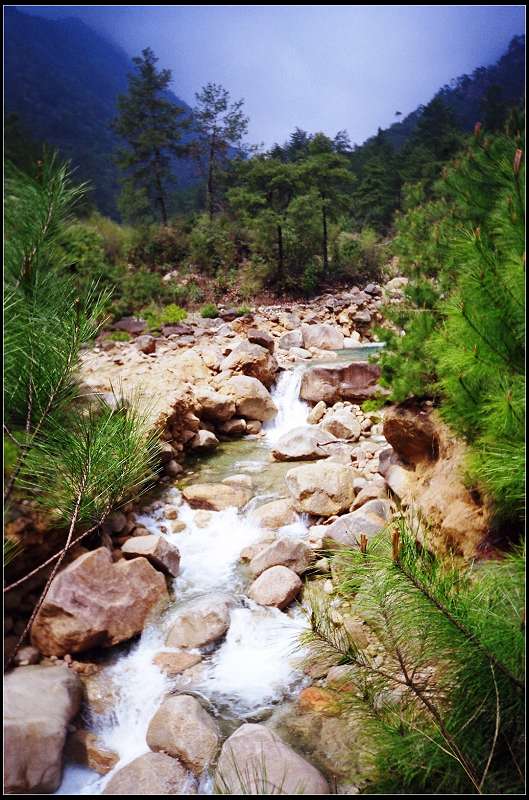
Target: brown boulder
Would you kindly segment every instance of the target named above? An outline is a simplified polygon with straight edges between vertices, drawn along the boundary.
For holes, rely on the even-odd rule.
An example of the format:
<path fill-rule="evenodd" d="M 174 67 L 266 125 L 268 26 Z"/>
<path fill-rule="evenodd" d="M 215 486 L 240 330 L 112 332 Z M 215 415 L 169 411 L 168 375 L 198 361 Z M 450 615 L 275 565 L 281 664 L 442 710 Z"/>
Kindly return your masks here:
<path fill-rule="evenodd" d="M 322 400 L 330 406 L 340 400 L 348 400 L 355 403 L 360 403 L 372 396 L 384 392 L 377 383 L 380 376 L 380 368 L 376 365 L 361 361 L 345 364 L 326 366 L 317 366 L 306 370 L 303 375 L 300 390 L 300 398 L 309 402 L 316 403 Z"/>
<path fill-rule="evenodd" d="M 248 591 L 248 596 L 260 605 L 271 606 L 281 609 L 286 608 L 296 597 L 302 587 L 302 583 L 297 574 L 292 570 L 284 566 L 274 566 L 265 570 L 251 585 Z"/>
<path fill-rule="evenodd" d="M 268 332 L 253 328 L 248 330 L 247 335 L 248 341 L 253 344 L 256 344 L 266 349 L 271 353 L 273 353 L 275 344 L 274 339 Z"/>
<path fill-rule="evenodd" d="M 223 391 L 234 399 L 236 406 L 236 412 L 238 416 L 242 416 L 251 420 L 258 420 L 262 422 L 272 419 L 277 413 L 277 408 L 274 403 L 269 392 L 262 382 L 254 378 L 244 375 L 237 375 L 232 377 L 223 384 Z"/>
<path fill-rule="evenodd" d="M 252 558 L 249 566 L 252 573 L 255 577 L 259 575 L 270 567 L 279 565 L 287 567 L 296 573 L 301 574 L 307 570 L 313 562 L 315 558 L 313 550 L 301 541 L 286 538 L 284 539 L 279 539 L 269 544 L 262 549 Z"/>
<path fill-rule="evenodd" d="M 173 677 L 183 672 L 187 669 L 198 664 L 202 660 L 202 656 L 197 653 L 192 653 L 184 651 L 178 652 L 161 652 L 156 654 L 153 659 L 153 662 L 159 669 L 170 677 Z"/>
<path fill-rule="evenodd" d="M 327 517 L 347 511 L 354 500 L 354 492 L 353 481 L 358 473 L 350 466 L 325 460 L 296 467 L 287 472 L 285 480 L 288 491 L 291 495 L 293 504 L 297 511 Z"/>
<path fill-rule="evenodd" d="M 151 795 L 196 794 L 196 785 L 195 781 L 179 761 L 165 754 L 150 752 L 142 755 L 127 764 L 116 773 L 106 786 L 103 792 L 104 795 L 124 795 L 128 796 Z"/>
<path fill-rule="evenodd" d="M 94 733 L 83 729 L 79 729 L 70 734 L 67 739 L 65 749 L 65 756 L 70 760 L 78 764 L 85 766 L 101 775 L 107 774 L 119 762 L 119 756 L 114 752 L 104 747 Z"/>
<path fill-rule="evenodd" d="M 227 356 L 221 364 L 221 370 L 230 370 L 257 379 L 268 389 L 273 383 L 278 366 L 276 360 L 267 348 L 248 342 L 242 342 Z"/>
<path fill-rule="evenodd" d="M 319 771 L 282 741 L 275 733 L 261 725 L 245 723 L 224 742 L 215 775 L 215 787 L 218 794 L 241 794 L 322 795 L 330 793 L 330 787 Z"/>
<path fill-rule="evenodd" d="M 215 756 L 219 745 L 220 733 L 216 721 L 203 709 L 198 700 L 189 695 L 174 695 L 166 698 L 151 720 L 147 732 L 146 740 L 149 747 L 156 752 L 161 751 L 179 760 L 196 775 L 200 775 Z"/>
<path fill-rule="evenodd" d="M 199 509 L 216 511 L 220 511 L 230 507 L 242 508 L 251 498 L 251 492 L 241 486 L 232 486 L 220 483 L 205 484 L 193 484 L 184 488 L 182 492 L 184 498 L 193 509 Z"/>
<path fill-rule="evenodd" d="M 142 630 L 148 618 L 157 606 L 169 598 L 164 577 L 152 567 L 145 558 L 135 558 L 130 561 L 124 559 L 114 563 L 108 550 L 102 547 L 81 556 L 69 565 L 55 577 L 32 627 L 31 634 L 32 643 L 44 654 L 61 656 L 70 653 L 81 652 L 97 646 L 108 647 L 133 637 Z"/>
<path fill-rule="evenodd" d="M 135 536 L 127 540 L 122 547 L 122 551 L 126 558 L 130 559 L 140 557 L 145 557 L 157 570 L 175 577 L 179 574 L 180 554 L 178 548 L 167 541 L 164 537 L 155 535 L 148 535 L 146 536 Z"/>
<path fill-rule="evenodd" d="M 201 647 L 216 641 L 224 635 L 230 625 L 230 614 L 227 602 L 223 597 L 213 595 L 194 600 L 187 604 L 178 614 L 169 632 L 166 642 L 168 647 Z"/>
<path fill-rule="evenodd" d="M 415 404 L 405 403 L 385 411 L 383 429 L 384 436 L 403 462 L 413 466 L 422 461 L 435 461 L 439 453 L 439 440 L 435 425 L 432 420 L 430 410 L 426 410 Z"/>
<path fill-rule="evenodd" d="M 7 794 L 30 793 L 54 793 L 61 781 L 63 749 L 68 725 L 79 710 L 82 692 L 81 682 L 76 673 L 63 666 L 37 666 L 18 667 L 4 678 L 4 789 Z"/>

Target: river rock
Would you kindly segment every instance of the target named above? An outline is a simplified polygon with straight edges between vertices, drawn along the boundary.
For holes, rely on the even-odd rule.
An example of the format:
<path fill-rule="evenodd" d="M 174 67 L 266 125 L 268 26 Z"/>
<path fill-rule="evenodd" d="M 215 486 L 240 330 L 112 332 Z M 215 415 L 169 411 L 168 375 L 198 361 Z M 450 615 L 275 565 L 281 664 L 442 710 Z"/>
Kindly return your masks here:
<path fill-rule="evenodd" d="M 325 414 L 327 409 L 327 407 L 324 401 L 320 401 L 312 408 L 307 417 L 307 422 L 314 425 L 318 424 Z"/>
<path fill-rule="evenodd" d="M 235 400 L 237 414 L 251 420 L 258 420 L 262 422 L 272 419 L 277 414 L 277 409 L 266 387 L 254 377 L 242 376 L 233 376 L 224 383 L 223 388 L 224 392 Z"/>
<path fill-rule="evenodd" d="M 293 500 L 294 507 L 297 511 L 326 517 L 341 513 L 348 510 L 354 499 L 354 493 L 353 480 L 357 474 L 353 468 L 346 465 L 325 460 L 311 464 L 296 467 L 287 472 L 285 479 L 288 490 Z"/>
<path fill-rule="evenodd" d="M 384 414 L 383 434 L 400 458 L 407 464 L 414 466 L 423 461 L 434 461 L 438 458 L 439 446 L 439 438 L 429 410 L 425 410 L 415 403 L 404 403 L 399 406 L 387 410 Z"/>
<path fill-rule="evenodd" d="M 178 675 L 190 667 L 194 666 L 202 661 L 202 655 L 199 653 L 193 653 L 185 651 L 177 652 L 161 652 L 156 654 L 153 659 L 153 663 L 163 672 L 170 677 Z"/>
<path fill-rule="evenodd" d="M 104 795 L 124 795 L 128 796 L 151 795 L 196 794 L 196 785 L 195 781 L 179 761 L 163 753 L 148 752 L 138 757 L 120 769 L 112 778 L 106 786 L 103 792 Z"/>
<path fill-rule="evenodd" d="M 383 500 L 387 498 L 387 493 L 385 485 L 386 484 L 373 481 L 370 481 L 367 485 L 362 488 L 356 496 L 351 508 L 351 512 L 366 504 L 369 501 L 379 499 Z"/>
<path fill-rule="evenodd" d="M 54 793 L 61 782 L 63 749 L 68 725 L 79 710 L 82 693 L 82 686 L 78 675 L 64 666 L 36 666 L 18 667 L 4 677 L 4 791 L 8 794 Z"/>
<path fill-rule="evenodd" d="M 274 501 L 268 502 L 251 512 L 250 517 L 251 521 L 266 529 L 273 530 L 277 530 L 282 527 L 294 523 L 297 519 L 297 515 L 289 499 L 280 499 Z"/>
<path fill-rule="evenodd" d="M 357 441 L 361 434 L 361 428 L 360 423 L 355 413 L 350 408 L 344 408 L 333 410 L 327 414 L 321 425 L 322 430 L 340 439 L 345 439 L 353 441 Z"/>
<path fill-rule="evenodd" d="M 289 431 L 279 438 L 272 450 L 273 458 L 278 461 L 313 460 L 325 458 L 328 454 L 321 445 L 327 444 L 335 438 L 333 434 L 314 427 L 300 426 Z"/>
<path fill-rule="evenodd" d="M 60 656 L 71 653 L 81 652 L 97 646 L 108 647 L 131 638 L 141 631 L 155 608 L 169 598 L 164 577 L 144 558 L 124 559 L 114 563 L 108 548 L 102 547 L 79 557 L 56 575 L 31 629 L 31 641 L 43 654 Z"/>
<path fill-rule="evenodd" d="M 251 585 L 248 591 L 248 596 L 260 605 L 271 606 L 282 609 L 288 606 L 296 597 L 302 587 L 302 583 L 298 576 L 294 571 L 284 566 L 274 566 L 265 570 Z"/>
<path fill-rule="evenodd" d="M 164 537 L 155 535 L 149 535 L 145 536 L 135 536 L 127 540 L 122 546 L 122 553 L 129 559 L 136 558 L 142 556 L 148 560 L 155 568 L 166 574 L 176 577 L 179 573 L 180 555 L 178 548 L 167 541 Z"/>
<path fill-rule="evenodd" d="M 242 435 L 246 432 L 247 428 L 247 424 L 245 419 L 241 417 L 235 417 L 221 424 L 218 430 L 223 434 L 229 436 L 233 436 Z"/>
<path fill-rule="evenodd" d="M 197 389 L 196 398 L 200 404 L 202 410 L 201 415 L 206 419 L 212 420 L 214 422 L 225 422 L 235 415 L 235 403 L 232 397 L 216 391 L 210 386 L 202 386 Z"/>
<path fill-rule="evenodd" d="M 331 544 L 351 547 L 359 545 L 361 534 L 365 534 L 369 540 L 381 531 L 385 526 L 390 518 L 391 513 L 389 501 L 372 500 L 367 502 L 358 509 L 342 516 L 329 525 L 321 526 L 324 540 L 326 540 Z"/>
<path fill-rule="evenodd" d="M 305 371 L 302 378 L 300 389 L 300 398 L 315 403 L 322 400 L 331 405 L 340 400 L 348 400 L 355 403 L 361 403 L 372 396 L 384 392 L 377 383 L 380 376 L 380 369 L 377 365 L 359 361 L 346 364 L 313 367 Z"/>
<path fill-rule="evenodd" d="M 328 324 L 315 325 L 301 324 L 301 330 L 303 341 L 303 348 L 315 347 L 321 350 L 336 350 L 343 349 L 344 345 L 344 337 L 342 331 L 335 327 Z"/>
<path fill-rule="evenodd" d="M 150 335 L 141 335 L 136 339 L 135 344 L 139 351 L 148 355 L 156 352 L 156 338 Z"/>
<path fill-rule="evenodd" d="M 196 775 L 200 775 L 215 756 L 219 745 L 220 733 L 216 721 L 203 709 L 198 700 L 189 695 L 177 695 L 166 698 L 150 722 L 146 738 L 148 746 L 155 752 L 161 751 L 179 760 Z"/>
<path fill-rule="evenodd" d="M 294 330 L 284 334 L 280 337 L 278 341 L 278 345 L 281 349 L 288 350 L 292 348 L 302 348 L 303 344 L 303 338 L 301 330 Z"/>
<path fill-rule="evenodd" d="M 166 643 L 168 647 L 180 647 L 197 648 L 215 642 L 224 635 L 230 625 L 230 615 L 227 601 L 219 596 L 212 595 L 194 600 L 189 603 L 180 611 L 175 619 L 167 637 Z"/>
<path fill-rule="evenodd" d="M 78 729 L 68 735 L 64 752 L 67 759 L 84 766 L 96 772 L 101 775 L 107 774 L 118 763 L 119 758 L 118 754 L 104 746 L 94 733 L 83 729 Z"/>
<path fill-rule="evenodd" d="M 261 725 L 245 723 L 227 739 L 222 748 L 215 775 L 215 785 L 217 793 L 226 794 L 246 794 L 319 795 L 330 794 L 330 788 L 321 773 L 282 741 L 275 733 Z"/>
<path fill-rule="evenodd" d="M 315 555 L 312 549 L 302 541 L 298 541 L 288 538 L 278 539 L 262 549 L 254 556 L 250 562 L 250 570 L 254 576 L 258 576 L 269 568 L 278 565 L 287 567 L 298 574 L 304 573 L 311 565 L 315 559 Z"/>
<path fill-rule="evenodd" d="M 190 441 L 190 447 L 197 451 L 209 451 L 214 449 L 219 445 L 219 441 L 213 432 L 202 429 L 201 428 Z"/>
<path fill-rule="evenodd" d="M 242 508 L 251 498 L 251 492 L 241 486 L 232 486 L 221 483 L 193 484 L 184 488 L 182 492 L 185 499 L 192 508 L 216 511 L 220 511 L 230 507 Z"/>
<path fill-rule="evenodd" d="M 264 386 L 268 388 L 273 384 L 278 366 L 276 360 L 267 348 L 248 342 L 242 342 L 225 358 L 221 364 L 221 370 L 230 370 L 259 380 Z"/>
<path fill-rule="evenodd" d="M 275 342 L 273 337 L 268 332 L 253 328 L 248 330 L 247 335 L 248 341 L 253 344 L 256 344 L 267 349 L 270 353 L 274 353 Z"/>

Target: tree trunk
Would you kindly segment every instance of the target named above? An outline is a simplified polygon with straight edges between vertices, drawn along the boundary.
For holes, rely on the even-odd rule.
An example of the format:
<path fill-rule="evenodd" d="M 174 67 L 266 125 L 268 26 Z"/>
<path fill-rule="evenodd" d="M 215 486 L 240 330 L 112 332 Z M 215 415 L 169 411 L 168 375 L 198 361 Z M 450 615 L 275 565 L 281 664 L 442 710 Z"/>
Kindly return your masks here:
<path fill-rule="evenodd" d="M 207 185 L 207 206 L 210 219 L 212 219 L 213 215 L 214 180 L 213 174 L 215 147 L 213 137 L 210 144 Z"/>
<path fill-rule="evenodd" d="M 166 228 L 168 221 L 166 203 L 161 180 L 160 169 L 160 155 L 157 150 L 156 154 L 155 165 L 155 178 L 158 195 L 158 202 L 160 209 L 162 224 Z"/>
<path fill-rule="evenodd" d="M 326 274 L 328 271 L 328 242 L 327 219 L 325 201 L 326 200 L 322 199 L 322 216 L 323 238 L 323 259 L 324 273 Z"/>
<path fill-rule="evenodd" d="M 277 224 L 277 231 L 278 253 L 278 282 L 283 284 L 284 276 L 284 262 L 283 243 L 283 239 L 282 228 L 280 224 Z"/>

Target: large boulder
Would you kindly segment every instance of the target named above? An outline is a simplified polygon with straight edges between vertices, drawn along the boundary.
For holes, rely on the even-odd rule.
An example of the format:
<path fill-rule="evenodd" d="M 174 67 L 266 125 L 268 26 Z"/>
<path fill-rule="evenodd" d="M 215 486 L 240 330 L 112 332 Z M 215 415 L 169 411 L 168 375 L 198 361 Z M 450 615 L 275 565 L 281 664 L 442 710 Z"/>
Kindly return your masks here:
<path fill-rule="evenodd" d="M 252 495 L 250 491 L 241 486 L 232 486 L 221 483 L 193 484 L 184 488 L 182 492 L 184 498 L 192 508 L 219 511 L 232 507 L 240 508 L 246 504 L 250 499 Z"/>
<path fill-rule="evenodd" d="M 332 545 L 343 545 L 349 547 L 360 545 L 360 535 L 364 534 L 369 539 L 379 533 L 386 525 L 390 518 L 390 507 L 388 501 L 380 500 L 372 500 L 367 502 L 355 511 L 341 516 L 329 525 L 321 526 L 321 531 L 323 539 Z"/>
<path fill-rule="evenodd" d="M 194 600 L 189 603 L 179 612 L 172 625 L 167 637 L 166 643 L 168 647 L 183 647 L 196 648 L 215 642 L 225 634 L 230 624 L 230 614 L 227 601 L 223 597 L 212 595 Z"/>
<path fill-rule="evenodd" d="M 281 349 L 289 350 L 292 348 L 302 348 L 303 344 L 303 338 L 301 330 L 294 330 L 284 334 L 279 338 L 278 345 Z"/>
<path fill-rule="evenodd" d="M 335 438 L 333 434 L 317 428 L 304 426 L 300 426 L 289 431 L 279 438 L 272 450 L 272 455 L 276 461 L 314 460 L 326 457 L 329 453 L 321 446 L 327 444 Z"/>
<path fill-rule="evenodd" d="M 256 328 L 248 329 L 247 335 L 248 341 L 253 344 L 256 344 L 267 349 L 270 353 L 274 353 L 275 342 L 270 333 Z"/>
<path fill-rule="evenodd" d="M 439 437 L 429 409 L 424 409 L 420 405 L 412 403 L 404 403 L 384 412 L 383 434 L 403 462 L 414 466 L 423 461 L 435 461 L 439 453 Z"/>
<path fill-rule="evenodd" d="M 285 608 L 295 599 L 302 587 L 302 582 L 296 573 L 287 567 L 278 565 L 266 569 L 251 585 L 248 591 L 248 596 L 260 605 L 271 606 L 281 609 Z"/>
<path fill-rule="evenodd" d="M 236 406 L 236 412 L 238 416 L 242 416 L 248 419 L 263 421 L 267 421 L 273 418 L 277 413 L 277 408 L 274 403 L 269 392 L 262 382 L 255 378 L 241 375 L 232 377 L 224 383 L 223 388 L 224 393 L 230 396 L 234 399 Z"/>
<path fill-rule="evenodd" d="M 340 400 L 348 400 L 355 403 L 361 403 L 374 395 L 381 393 L 382 389 L 377 383 L 380 376 L 380 368 L 376 365 L 361 361 L 345 364 L 326 366 L 319 366 L 308 369 L 304 372 L 300 388 L 300 398 L 309 402 L 316 403 L 322 400 L 330 406 Z"/>
<path fill-rule="evenodd" d="M 62 655 L 84 651 L 97 646 L 108 647 L 129 639 L 141 632 L 147 620 L 157 607 L 169 598 L 164 577 L 145 558 L 123 559 L 114 564 L 109 549 L 102 547 L 78 557 L 54 578 L 31 629 L 31 642 L 45 655 Z"/>
<path fill-rule="evenodd" d="M 221 370 L 231 370 L 256 379 L 260 381 L 264 386 L 268 388 L 273 384 L 278 366 L 276 360 L 267 348 L 261 346 L 250 342 L 242 342 L 227 356 L 221 364 Z"/>
<path fill-rule="evenodd" d="M 178 548 L 174 545 L 170 544 L 164 537 L 156 535 L 146 535 L 144 536 L 134 536 L 127 540 L 122 546 L 122 552 L 126 558 L 130 559 L 140 557 L 144 557 L 158 570 L 173 577 L 177 576 L 179 571 L 180 555 Z"/>
<path fill-rule="evenodd" d="M 179 761 L 165 754 L 150 752 L 138 757 L 120 769 L 111 779 L 103 791 L 103 795 L 124 795 L 128 796 L 151 795 L 196 794 L 196 784 L 194 779 Z"/>
<path fill-rule="evenodd" d="M 251 521 L 266 529 L 273 530 L 277 530 L 282 527 L 296 522 L 297 518 L 297 514 L 293 508 L 290 499 L 281 499 L 269 502 L 251 512 L 250 517 Z"/>
<path fill-rule="evenodd" d="M 252 559 L 249 566 L 250 570 L 254 576 L 258 576 L 271 567 L 279 565 L 287 567 L 296 573 L 301 574 L 307 570 L 315 560 L 315 555 L 313 550 L 302 541 L 298 541 L 288 538 L 281 538 L 267 545 L 256 554 Z"/>
<path fill-rule="evenodd" d="M 322 430 L 340 439 L 345 439 L 354 441 L 358 440 L 361 434 L 361 427 L 360 422 L 355 413 L 349 408 L 340 408 L 342 409 L 333 410 L 328 413 L 321 425 Z"/>
<path fill-rule="evenodd" d="M 215 756 L 219 745 L 220 733 L 217 723 L 203 708 L 195 697 L 188 695 L 174 695 L 166 698 L 149 723 L 146 738 L 148 746 L 155 752 L 163 752 L 179 760 L 196 775 L 200 775 Z"/>
<path fill-rule="evenodd" d="M 214 422 L 224 422 L 235 415 L 235 403 L 232 397 L 216 391 L 210 386 L 202 386 L 197 389 L 196 397 L 201 407 L 201 416 Z"/>
<path fill-rule="evenodd" d="M 86 767 L 96 772 L 101 775 L 105 775 L 113 769 L 119 761 L 119 757 L 117 753 L 107 748 L 98 738 L 96 734 L 84 729 L 77 729 L 69 734 L 67 738 L 64 753 L 66 759 L 75 763 Z"/>
<path fill-rule="evenodd" d="M 4 678 L 4 790 L 7 794 L 54 793 L 61 781 L 63 751 L 68 725 L 79 710 L 82 693 L 82 686 L 78 675 L 64 666 L 47 666 L 36 665 L 17 668 Z"/>
<path fill-rule="evenodd" d="M 355 497 L 353 481 L 357 474 L 354 469 L 346 465 L 326 460 L 293 468 L 285 476 L 287 488 L 293 500 L 293 504 L 297 511 L 326 517 L 341 513 L 349 509 Z"/>
<path fill-rule="evenodd" d="M 226 794 L 242 794 L 321 795 L 330 794 L 330 787 L 320 772 L 282 741 L 275 733 L 261 725 L 246 723 L 227 739 L 222 748 L 215 775 L 215 785 L 217 793 Z"/>
<path fill-rule="evenodd" d="M 200 428 L 190 441 L 190 447 L 196 451 L 204 451 L 206 452 L 214 449 L 219 445 L 219 441 L 213 432 Z"/>
<path fill-rule="evenodd" d="M 336 350 L 343 349 L 344 345 L 344 336 L 340 329 L 328 324 L 315 325 L 311 324 L 302 324 L 301 329 L 303 341 L 303 347 L 306 348 L 314 347 L 323 350 Z"/>

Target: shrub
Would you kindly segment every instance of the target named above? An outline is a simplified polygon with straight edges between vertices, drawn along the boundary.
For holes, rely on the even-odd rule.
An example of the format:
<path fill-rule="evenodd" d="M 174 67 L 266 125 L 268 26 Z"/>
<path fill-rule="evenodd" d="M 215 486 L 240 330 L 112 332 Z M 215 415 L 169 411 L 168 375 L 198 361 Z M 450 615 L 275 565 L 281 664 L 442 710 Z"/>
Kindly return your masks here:
<path fill-rule="evenodd" d="M 211 319 L 219 317 L 219 312 L 217 307 L 213 304 L 206 304 L 201 310 L 201 315 L 203 318 L 207 318 Z"/>
<path fill-rule="evenodd" d="M 248 314 L 252 313 L 252 309 L 245 305 L 241 305 L 237 310 L 238 316 L 244 316 Z"/>
<path fill-rule="evenodd" d="M 107 338 L 113 341 L 120 342 L 126 342 L 130 341 L 131 337 L 129 333 L 125 331 L 112 331 Z"/>
<path fill-rule="evenodd" d="M 169 304 L 161 308 L 155 304 L 151 304 L 142 310 L 141 314 L 146 321 L 150 330 L 155 330 L 160 328 L 164 325 L 178 324 L 184 320 L 187 316 L 187 311 L 176 304 Z"/>
<path fill-rule="evenodd" d="M 189 245 L 188 230 L 185 222 L 179 220 L 166 227 L 162 227 L 154 225 L 141 227 L 138 240 L 129 253 L 129 261 L 133 267 L 159 272 L 172 271 L 182 264 L 188 255 Z"/>
<path fill-rule="evenodd" d="M 207 274 L 212 275 L 230 268 L 237 262 L 237 253 L 236 234 L 234 229 L 227 218 L 221 216 L 210 219 L 207 214 L 202 214 L 198 218 L 190 234 L 189 241 L 189 261 L 192 266 Z"/>

